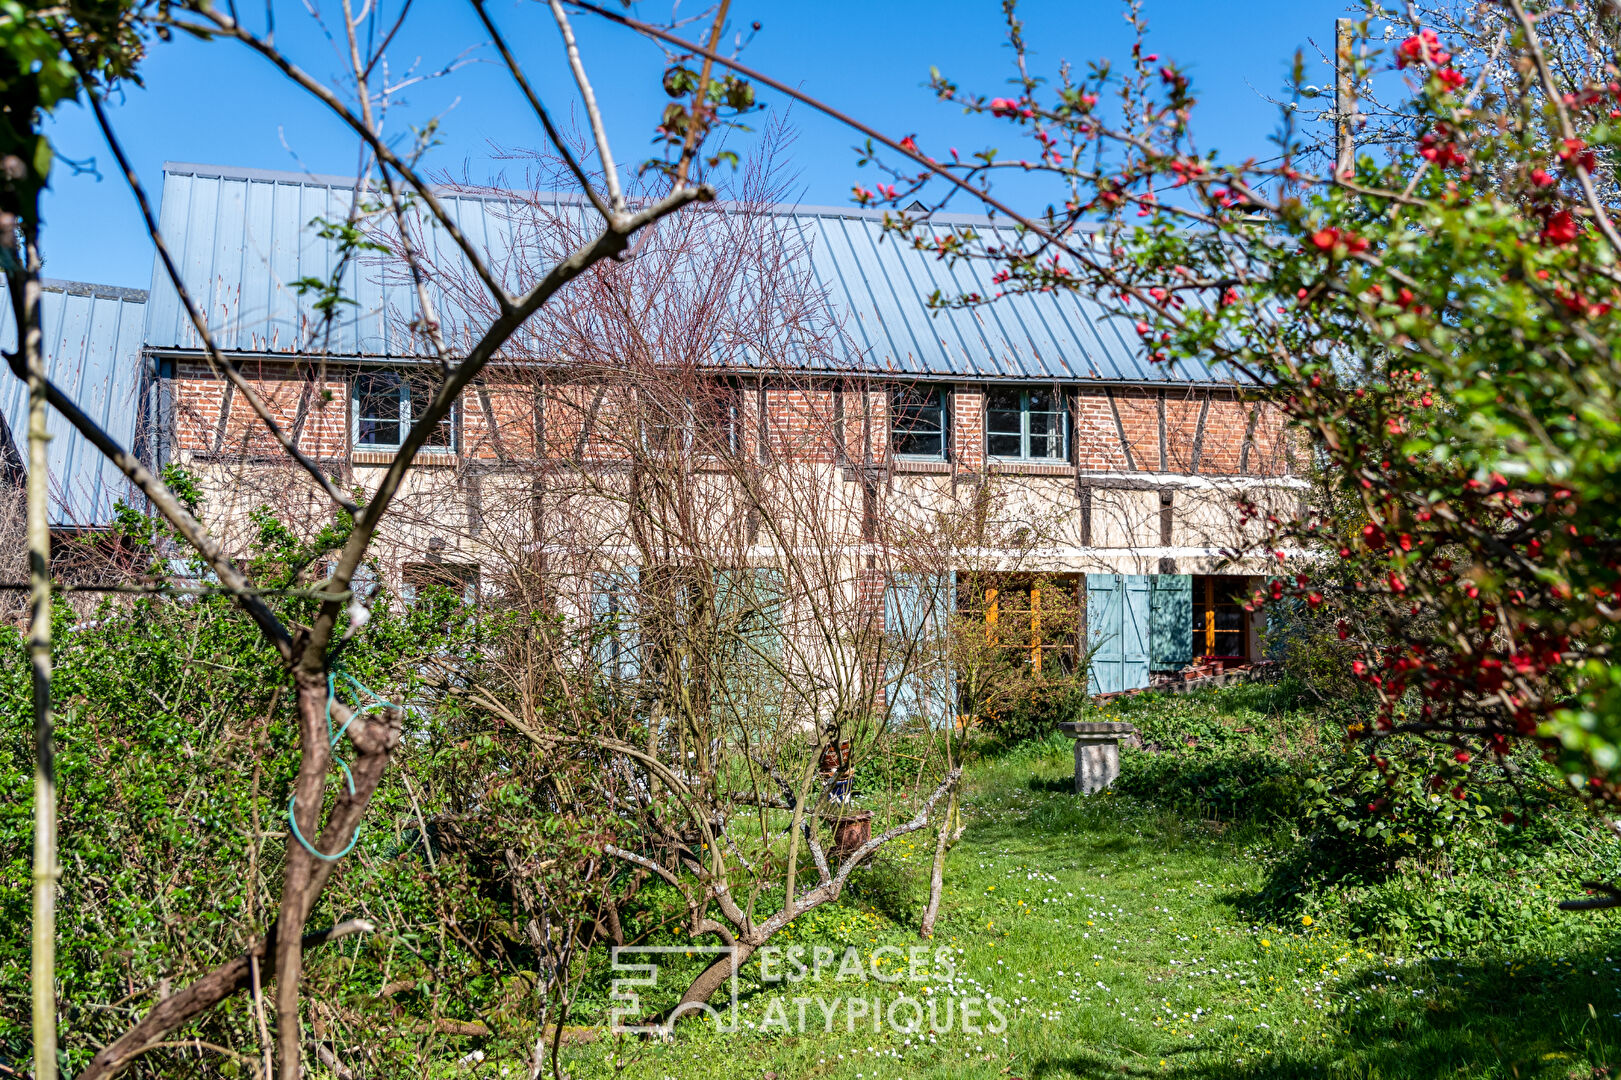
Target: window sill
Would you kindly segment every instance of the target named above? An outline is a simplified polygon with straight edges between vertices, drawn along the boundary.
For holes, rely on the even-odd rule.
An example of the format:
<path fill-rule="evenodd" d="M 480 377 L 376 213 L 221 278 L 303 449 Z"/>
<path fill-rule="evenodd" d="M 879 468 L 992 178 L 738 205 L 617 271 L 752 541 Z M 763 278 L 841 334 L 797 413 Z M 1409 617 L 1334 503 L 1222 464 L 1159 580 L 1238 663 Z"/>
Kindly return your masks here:
<path fill-rule="evenodd" d="M 350 452 L 350 463 L 354 466 L 373 466 L 380 467 L 392 464 L 397 450 L 363 450 L 357 449 Z M 455 466 L 458 459 L 456 454 L 447 450 L 419 450 L 412 461 L 413 466 Z"/>
<path fill-rule="evenodd" d="M 953 464 L 949 461 L 938 459 L 905 458 L 897 457 L 892 460 L 892 468 L 895 473 L 934 474 L 950 474 L 953 470 Z"/>
<path fill-rule="evenodd" d="M 991 459 L 988 463 L 987 471 L 994 474 L 1046 475 L 1067 477 L 1075 475 L 1075 467 L 1071 464 L 1060 461 L 1041 461 L 1010 459 Z"/>

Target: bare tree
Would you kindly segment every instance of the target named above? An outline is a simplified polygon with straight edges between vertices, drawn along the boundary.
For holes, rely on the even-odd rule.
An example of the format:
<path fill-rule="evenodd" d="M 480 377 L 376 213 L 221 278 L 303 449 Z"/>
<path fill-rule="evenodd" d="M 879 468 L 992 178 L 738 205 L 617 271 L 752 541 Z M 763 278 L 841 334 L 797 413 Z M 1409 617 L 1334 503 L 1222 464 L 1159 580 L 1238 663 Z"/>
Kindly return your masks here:
<path fill-rule="evenodd" d="M 804 240 L 774 205 L 784 181 L 773 153 L 784 136 L 777 130 L 742 168 L 730 199 L 646 230 L 628 261 L 598 266 L 508 345 L 493 393 L 521 384 L 534 406 L 534 453 L 515 455 L 483 478 L 478 543 L 499 567 L 501 599 L 514 617 L 494 665 L 503 674 L 467 691 L 467 698 L 546 759 L 589 762 L 567 796 L 568 811 L 596 822 L 606 853 L 684 896 L 686 932 L 736 945 L 734 957 L 703 972 L 684 993 L 678 1015 L 704 1001 L 756 949 L 803 914 L 839 897 L 853 872 L 888 841 L 927 826 L 956 785 L 960 767 L 929 760 L 866 839 L 851 840 L 848 798 L 855 772 L 884 757 L 894 738 L 917 725 L 905 712 L 903 685 L 928 663 L 929 635 L 897 632 L 885 592 L 907 575 L 910 535 L 900 521 L 960 513 L 948 490 L 923 505 L 892 482 L 883 406 L 890 388 L 847 366 L 843 328 L 811 276 Z M 523 277 L 579 242 L 579 210 L 551 195 L 556 158 L 525 156 L 525 184 L 476 189 L 499 208 L 513 261 L 503 271 Z M 435 285 L 471 307 L 480 293 L 460 266 L 427 267 Z M 559 962 L 591 941 L 558 922 L 547 945 Z M 611 898 L 597 924 L 615 923 Z"/>
<path fill-rule="evenodd" d="M 301 1075 L 300 974 L 305 950 L 369 928 L 354 920 L 320 931 L 305 931 L 314 905 L 348 849 L 401 735 L 399 710 L 353 711 L 331 695 L 330 676 L 346 641 L 364 627 L 367 610 L 350 585 L 388 518 L 417 453 L 457 401 L 526 322 L 571 281 L 630 250 L 640 230 L 714 194 L 709 185 L 688 179 L 702 140 L 682 144 L 674 182 L 642 199 L 627 200 L 578 47 L 562 5 L 550 4 L 585 110 L 597 153 L 596 183 L 561 137 L 482 3 L 473 4 L 515 84 L 580 188 L 587 218 L 576 245 L 516 287 L 460 229 L 420 167 L 432 139 L 430 124 L 402 147 L 384 128 L 403 81 L 392 78 L 386 51 L 412 7 L 355 6 L 345 0 L 336 18 L 320 11 L 348 63 L 343 84 L 327 83 L 293 61 L 277 44 L 272 21 L 257 31 L 236 17 L 235 9 L 200 3 L 175 4 L 154 15 L 162 29 L 240 45 L 263 59 L 327 109 L 357 140 L 361 156 L 349 218 L 326 224 L 340 251 L 338 274 L 316 286 L 332 312 L 342 303 L 343 270 L 362 248 L 362 237 L 389 219 L 398 242 L 387 253 L 400 272 L 422 281 L 424 253 L 409 222 L 432 222 L 485 292 L 484 318 L 468 331 L 465 347 L 450 350 L 427 291 L 419 289 L 413 326 L 439 368 L 436 392 L 415 420 L 375 490 L 363 499 L 341 489 L 278 423 L 235 357 L 216 347 L 203 308 L 189 292 L 120 142 L 91 73 L 100 62 L 81 35 L 63 33 L 60 45 L 83 79 L 94 114 L 137 201 L 159 256 L 211 364 L 255 414 L 264 431 L 334 510 L 353 520 L 347 539 L 319 590 L 320 609 L 308 626 L 289 625 L 215 537 L 147 464 L 113 441 L 69 395 L 43 377 L 38 316 L 40 249 L 37 212 L 26 216 L 7 268 L 21 342 L 12 368 L 31 382 L 31 428 L 41 427 L 47 402 L 120 469 L 145 500 L 202 559 L 222 590 L 233 596 L 282 659 L 298 703 L 301 762 L 294 795 L 293 826 L 304 841 L 288 848 L 276 920 L 243 953 L 162 1000 L 125 1034 L 102 1049 L 81 1076 L 98 1077 L 117 1073 L 176 1028 L 253 983 L 275 980 L 276 1066 L 284 1080 Z M 31 450 L 30 501 L 37 552 L 33 561 L 36 691 L 41 753 L 40 813 L 49 816 L 49 664 L 47 567 L 44 562 L 44 457 Z M 342 730 L 356 751 L 346 787 L 321 823 L 323 793 L 335 750 L 331 730 Z M 51 982 L 48 908 L 37 908 L 36 990 L 48 997 Z M 49 1000 L 36 1007 L 37 1047 L 50 1049 Z M 40 883 L 46 897 L 54 869 L 44 829 Z M 708 85 L 699 84 L 694 101 L 707 102 Z M 309 344 L 320 360 L 320 327 Z"/>

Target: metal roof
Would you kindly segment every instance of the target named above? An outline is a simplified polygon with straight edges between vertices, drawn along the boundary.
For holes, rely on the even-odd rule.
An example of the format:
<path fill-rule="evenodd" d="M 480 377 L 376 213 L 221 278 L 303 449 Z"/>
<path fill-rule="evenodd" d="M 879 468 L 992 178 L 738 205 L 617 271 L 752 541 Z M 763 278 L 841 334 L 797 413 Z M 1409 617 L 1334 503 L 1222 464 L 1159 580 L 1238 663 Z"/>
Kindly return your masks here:
<path fill-rule="evenodd" d="M 799 360 L 801 366 L 922 378 L 1159 384 L 1231 383 L 1229 374 L 1195 362 L 1148 363 L 1128 319 L 1107 315 L 1100 304 L 1074 293 L 1013 296 L 964 310 L 939 311 L 928 306 L 930 295 L 996 294 L 986 263 L 942 261 L 883 232 L 881 213 L 852 208 L 780 206 L 769 212 L 802 241 L 796 249 L 828 300 L 831 320 L 842 327 L 833 365 L 819 348 L 817 361 Z M 312 295 L 299 295 L 300 279 L 326 279 L 336 264 L 336 244 L 318 237 L 311 221 L 344 219 L 354 190 L 354 179 L 168 162 L 165 168 L 160 224 L 192 296 L 203 306 L 219 346 L 232 351 L 291 354 L 308 350 L 311 332 L 319 323 Z M 409 328 L 416 302 L 404 274 L 373 257 L 353 260 L 345 270 L 344 294 L 352 299 L 331 327 L 330 354 L 407 361 L 424 352 Z M 526 203 L 510 195 L 445 191 L 439 196 L 465 235 L 500 273 L 515 266 Z M 155 262 L 145 336 L 148 347 L 197 349 L 198 339 L 161 264 Z M 944 231 L 966 224 L 1007 247 L 1024 243 L 1015 230 L 979 215 L 937 214 L 928 228 Z M 460 254 L 440 231 L 428 233 L 429 259 L 460 261 Z M 459 324 L 455 307 L 440 292 L 434 298 L 442 323 L 453 332 Z M 545 196 L 562 213 L 582 212 L 577 200 L 565 195 Z"/>
<path fill-rule="evenodd" d="M 135 451 L 143 368 L 141 353 L 147 295 L 146 291 L 49 280 L 43 283 L 41 313 L 47 376 L 68 394 L 122 446 Z M 58 527 L 97 527 L 111 523 L 115 500 L 136 501 L 124 475 L 52 409 L 48 412 L 51 524 Z M 6 370 L 0 370 L 0 412 L 25 463 L 28 456 L 26 443 L 28 396 L 26 384 Z M 18 341 L 8 290 L 0 289 L 0 349 L 15 351 Z"/>

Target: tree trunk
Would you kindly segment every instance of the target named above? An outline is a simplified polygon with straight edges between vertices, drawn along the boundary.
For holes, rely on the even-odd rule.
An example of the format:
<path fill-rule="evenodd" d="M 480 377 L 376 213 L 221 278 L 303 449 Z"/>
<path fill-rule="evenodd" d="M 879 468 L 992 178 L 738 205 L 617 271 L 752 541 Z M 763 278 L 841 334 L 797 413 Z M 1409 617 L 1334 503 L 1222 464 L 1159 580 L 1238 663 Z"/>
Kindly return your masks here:
<path fill-rule="evenodd" d="M 671 1025 L 688 1015 L 705 1011 L 699 1007 L 705 1005 L 713 994 L 722 987 L 749 958 L 756 949 L 755 945 L 739 942 L 733 948 L 732 955 L 719 957 L 695 979 L 686 991 L 672 1013 L 670 1020 Z"/>
<path fill-rule="evenodd" d="M 251 945 L 246 951 L 216 968 L 179 991 L 160 1000 L 140 1021 L 112 1043 L 100 1050 L 80 1074 L 78 1080 L 101 1080 L 127 1068 L 141 1054 L 164 1039 L 168 1033 L 211 1009 L 237 992 L 251 986 L 255 964 L 276 952 L 278 928 L 274 923 L 263 939 Z M 301 943 L 305 950 L 357 933 L 369 933 L 373 926 L 360 920 L 354 920 L 306 936 Z"/>
<path fill-rule="evenodd" d="M 55 988 L 55 907 L 58 877 L 54 724 L 51 706 L 52 655 L 50 553 L 48 509 L 48 444 L 45 379 L 39 312 L 40 288 L 29 245 L 28 270 L 22 276 L 22 304 L 17 314 L 20 343 L 27 369 L 29 397 L 26 526 L 30 568 L 31 613 L 29 643 L 32 678 L 35 747 L 31 989 L 35 1077 L 39 1080 L 54 1080 L 57 1075 L 57 1042 Z"/>
<path fill-rule="evenodd" d="M 943 871 L 946 854 L 955 839 L 952 835 L 957 807 L 957 794 L 954 788 L 948 800 L 948 805 L 941 821 L 932 868 L 929 897 L 920 926 L 920 935 L 926 938 L 932 938 L 943 889 Z"/>
<path fill-rule="evenodd" d="M 302 1045 L 299 997 L 302 962 L 301 935 L 318 890 L 311 887 L 318 859 L 294 838 L 290 838 L 278 921 L 281 930 L 276 943 L 275 955 L 278 1074 L 280 1080 L 300 1080 Z M 301 767 L 295 784 L 294 820 L 300 834 L 312 843 L 316 842 L 331 754 L 327 731 L 328 688 L 324 672 L 313 675 L 300 667 L 296 674 L 299 685 L 297 703 L 302 745 Z"/>

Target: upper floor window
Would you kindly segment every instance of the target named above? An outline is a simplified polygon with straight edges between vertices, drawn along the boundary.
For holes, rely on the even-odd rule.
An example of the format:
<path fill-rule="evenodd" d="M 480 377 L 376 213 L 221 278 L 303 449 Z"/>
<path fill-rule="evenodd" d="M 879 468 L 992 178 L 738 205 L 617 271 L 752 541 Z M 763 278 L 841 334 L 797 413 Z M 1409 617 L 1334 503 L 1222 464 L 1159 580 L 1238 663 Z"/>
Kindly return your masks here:
<path fill-rule="evenodd" d="M 738 444 L 740 396 L 736 387 L 724 383 L 702 388 L 699 392 L 665 400 L 651 395 L 644 396 L 644 445 L 649 452 L 669 454 L 685 450 L 718 457 L 736 451 Z"/>
<path fill-rule="evenodd" d="M 947 392 L 937 386 L 895 388 L 891 395 L 891 450 L 897 457 L 945 459 L 948 434 Z"/>
<path fill-rule="evenodd" d="M 415 418 L 426 411 L 436 391 L 430 379 L 397 371 L 369 371 L 360 373 L 354 379 L 353 441 L 356 449 L 387 451 L 399 449 Z M 421 449 L 430 452 L 451 452 L 454 448 L 455 406 L 429 434 Z"/>
<path fill-rule="evenodd" d="M 1003 388 L 990 390 L 987 399 L 986 422 L 987 453 L 991 458 L 1046 462 L 1064 462 L 1068 456 L 1068 418 L 1061 393 L 1050 388 L 1028 390 Z"/>

